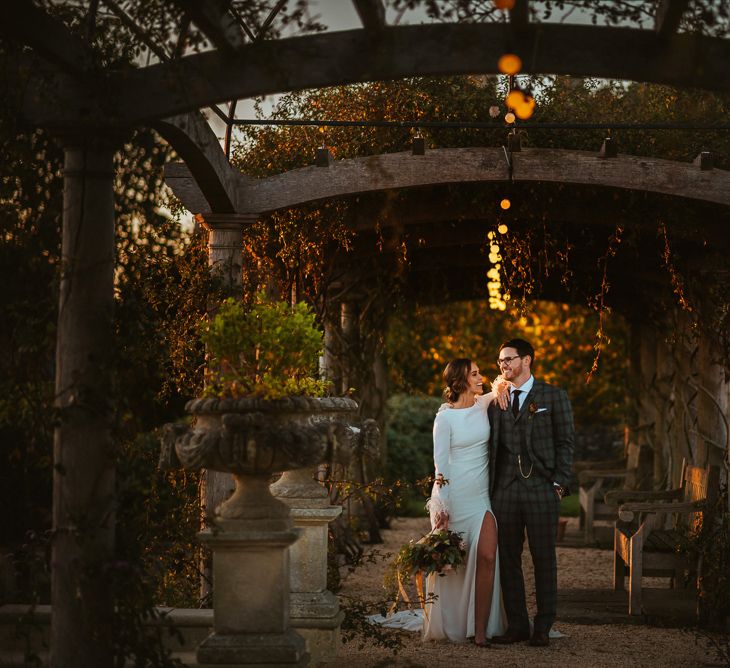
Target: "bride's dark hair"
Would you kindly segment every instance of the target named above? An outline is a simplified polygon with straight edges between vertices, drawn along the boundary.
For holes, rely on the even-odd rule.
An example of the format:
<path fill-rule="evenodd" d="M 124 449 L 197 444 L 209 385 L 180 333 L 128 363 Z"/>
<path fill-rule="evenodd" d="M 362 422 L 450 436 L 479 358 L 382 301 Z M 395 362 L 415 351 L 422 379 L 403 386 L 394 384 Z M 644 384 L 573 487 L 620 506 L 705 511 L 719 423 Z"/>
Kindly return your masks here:
<path fill-rule="evenodd" d="M 456 402 L 461 394 L 468 388 L 468 377 L 471 370 L 472 360 L 467 358 L 459 358 L 449 362 L 443 372 L 443 379 L 446 385 L 443 394 L 446 401 L 450 403 Z"/>

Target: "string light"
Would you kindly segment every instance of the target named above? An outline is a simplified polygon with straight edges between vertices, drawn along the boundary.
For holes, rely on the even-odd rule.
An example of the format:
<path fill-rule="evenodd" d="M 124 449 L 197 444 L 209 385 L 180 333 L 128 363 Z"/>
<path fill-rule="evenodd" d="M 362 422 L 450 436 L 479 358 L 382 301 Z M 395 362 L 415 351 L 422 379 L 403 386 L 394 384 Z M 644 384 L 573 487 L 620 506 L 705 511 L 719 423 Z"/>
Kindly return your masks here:
<path fill-rule="evenodd" d="M 510 90 L 506 98 L 506 102 L 507 106 L 511 109 L 516 109 L 520 105 L 525 103 L 526 97 L 523 91 L 518 88 L 515 88 Z"/>
<path fill-rule="evenodd" d="M 522 62 L 519 56 L 515 54 L 503 54 L 499 59 L 497 65 L 500 72 L 510 76 L 516 75 L 522 69 Z"/>
<path fill-rule="evenodd" d="M 511 206 L 511 201 L 507 198 L 503 198 L 500 202 L 500 207 L 504 210 L 508 210 Z"/>
<path fill-rule="evenodd" d="M 487 236 L 489 243 L 489 261 L 492 265 L 487 272 L 487 287 L 489 295 L 489 305 L 492 310 L 505 311 L 509 295 L 502 295 L 502 288 L 500 272 L 502 258 L 500 252 L 500 248 L 494 232 L 490 231 Z"/>
<path fill-rule="evenodd" d="M 506 106 L 513 111 L 516 116 L 522 120 L 528 120 L 532 115 L 536 105 L 534 98 L 531 94 L 518 88 L 512 88 L 509 92 L 506 98 Z"/>
<path fill-rule="evenodd" d="M 518 118 L 525 120 L 529 119 L 533 114 L 536 104 L 534 99 L 530 94 L 525 94 L 522 102 L 515 107 L 514 111 Z"/>

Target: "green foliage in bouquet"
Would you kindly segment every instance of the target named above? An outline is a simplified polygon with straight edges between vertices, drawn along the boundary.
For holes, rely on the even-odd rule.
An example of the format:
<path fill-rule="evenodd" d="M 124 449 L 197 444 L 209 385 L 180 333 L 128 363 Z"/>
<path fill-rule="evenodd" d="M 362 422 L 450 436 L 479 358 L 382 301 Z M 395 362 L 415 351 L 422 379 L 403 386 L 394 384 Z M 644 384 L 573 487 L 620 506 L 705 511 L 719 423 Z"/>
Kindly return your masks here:
<path fill-rule="evenodd" d="M 443 576 L 450 570 L 455 570 L 465 562 L 466 554 L 466 545 L 460 534 L 449 530 L 437 530 L 429 533 L 417 541 L 412 540 L 401 547 L 395 559 L 396 571 L 401 579 L 421 574 L 426 576 L 433 572 Z"/>
<path fill-rule="evenodd" d="M 292 307 L 288 303 L 271 301 L 259 292 L 253 305 L 249 307 L 234 299 L 225 300 L 214 317 L 201 327 L 201 338 L 208 350 L 210 373 L 205 395 L 222 397 L 257 397 L 265 399 L 275 399 L 294 395 L 325 396 L 330 383 L 314 378 L 317 361 L 322 348 L 322 332 L 317 327 L 314 314 L 306 304 L 298 303 Z"/>

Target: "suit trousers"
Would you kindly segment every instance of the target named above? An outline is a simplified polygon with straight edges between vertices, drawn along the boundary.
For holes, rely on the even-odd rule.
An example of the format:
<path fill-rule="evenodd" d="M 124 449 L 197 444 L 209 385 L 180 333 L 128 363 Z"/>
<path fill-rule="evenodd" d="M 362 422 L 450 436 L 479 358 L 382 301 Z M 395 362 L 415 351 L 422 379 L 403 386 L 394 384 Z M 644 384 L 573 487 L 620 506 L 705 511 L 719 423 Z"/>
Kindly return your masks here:
<path fill-rule="evenodd" d="M 498 526 L 498 541 L 500 560 L 501 583 L 509 629 L 521 633 L 529 632 L 529 623 L 522 566 L 522 554 L 526 529 L 535 575 L 537 613 L 534 620 L 534 631 L 548 632 L 555 620 L 557 607 L 557 571 L 556 542 L 558 521 L 560 510 L 560 500 L 552 483 L 543 479 L 540 484 L 525 484 L 518 479 L 503 487 L 497 484 L 492 497 L 492 506 Z"/>

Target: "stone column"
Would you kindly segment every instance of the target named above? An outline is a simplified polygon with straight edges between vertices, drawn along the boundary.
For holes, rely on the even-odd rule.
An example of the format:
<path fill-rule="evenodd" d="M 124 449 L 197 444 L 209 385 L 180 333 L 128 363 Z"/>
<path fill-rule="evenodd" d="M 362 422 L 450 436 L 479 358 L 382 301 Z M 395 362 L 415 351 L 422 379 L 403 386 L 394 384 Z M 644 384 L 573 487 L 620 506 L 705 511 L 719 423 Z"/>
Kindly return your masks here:
<path fill-rule="evenodd" d="M 328 535 L 328 524 L 341 514 L 342 507 L 330 505 L 326 489 L 314 481 L 312 471 L 303 469 L 285 473 L 271 488 L 273 495 L 288 506 L 295 526 L 302 531 L 300 539 L 290 547 L 291 577 L 290 621 L 292 628 L 304 638 L 313 664 L 333 659 L 337 656 L 340 640 L 340 627 L 344 614 L 339 608 L 337 597 L 327 589 Z"/>
<path fill-rule="evenodd" d="M 100 139 L 79 137 L 68 141 L 65 148 L 62 253 L 56 360 L 56 391 L 57 424 L 54 435 L 52 577 L 51 665 L 58 668 L 71 667 L 113 666 L 113 604 L 105 566 L 114 558 L 114 492 L 115 478 L 109 398 L 113 359 L 109 352 L 113 329 L 115 236 L 113 147 Z"/>
<path fill-rule="evenodd" d="M 241 297 L 242 275 L 243 234 L 246 227 L 256 222 L 258 214 L 206 214 L 197 218 L 209 233 L 208 249 L 209 253 L 209 263 L 212 273 L 216 274 L 220 280 L 227 296 Z"/>
<path fill-rule="evenodd" d="M 336 323 L 333 322 L 326 312 L 323 319 L 324 338 L 323 336 L 323 353 L 320 359 L 320 377 L 331 382 L 333 386 L 333 393 L 338 396 L 343 393 L 342 385 L 341 370 L 342 365 L 338 355 L 339 347 L 338 342 L 339 336 L 337 331 L 338 327 Z"/>
<path fill-rule="evenodd" d="M 357 304 L 351 300 L 341 303 L 341 328 L 343 345 L 344 349 L 340 351 L 341 360 L 342 392 L 346 392 L 352 387 L 356 387 L 361 381 L 358 374 L 359 368 L 359 361 L 358 311 Z"/>
<path fill-rule="evenodd" d="M 234 518 L 216 517 L 215 528 L 202 531 L 197 537 L 213 551 L 214 603 L 214 632 L 198 646 L 197 659 L 200 665 L 270 666 L 305 666 L 308 661 L 304 640 L 290 627 L 289 547 L 297 540 L 299 533 L 292 525 L 288 507 L 273 497 L 268 489 L 269 474 L 255 476 L 236 476 L 235 512 L 227 511 Z"/>
<path fill-rule="evenodd" d="M 244 229 L 255 222 L 259 216 L 252 214 L 207 214 L 197 219 L 209 233 L 208 246 L 208 258 L 211 271 L 220 281 L 226 297 L 241 298 L 243 262 L 242 258 Z M 230 474 L 211 470 L 202 470 L 201 479 L 200 502 L 207 518 L 212 518 L 217 507 L 229 497 L 235 487 Z M 203 564 L 201 569 L 203 573 L 201 584 L 201 598 L 208 596 L 211 590 L 210 581 L 212 576 L 209 565 Z"/>

